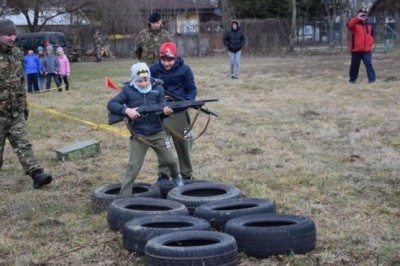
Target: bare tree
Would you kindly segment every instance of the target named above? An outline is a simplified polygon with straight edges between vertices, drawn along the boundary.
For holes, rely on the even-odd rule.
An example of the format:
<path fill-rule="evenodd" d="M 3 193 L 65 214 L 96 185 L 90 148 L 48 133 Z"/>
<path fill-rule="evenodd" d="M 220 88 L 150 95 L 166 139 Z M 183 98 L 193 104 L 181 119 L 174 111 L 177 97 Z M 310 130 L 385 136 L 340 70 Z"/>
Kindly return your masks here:
<path fill-rule="evenodd" d="M 25 17 L 27 21 L 29 31 L 32 32 L 40 31 L 49 21 L 61 15 L 66 14 L 71 14 L 77 12 L 82 8 L 91 4 L 92 4 L 92 1 L 78 0 L 68 0 L 64 1 L 60 0 L 14 0 L 12 1 L 7 1 L 7 7 L 14 13 L 22 13 Z"/>

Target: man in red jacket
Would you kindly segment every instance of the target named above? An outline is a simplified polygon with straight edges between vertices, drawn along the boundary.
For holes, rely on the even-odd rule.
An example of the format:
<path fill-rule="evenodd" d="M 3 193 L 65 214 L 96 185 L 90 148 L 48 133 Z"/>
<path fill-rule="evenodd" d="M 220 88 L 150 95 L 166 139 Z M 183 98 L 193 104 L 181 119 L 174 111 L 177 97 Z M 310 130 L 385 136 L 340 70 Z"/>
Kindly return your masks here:
<path fill-rule="evenodd" d="M 368 16 L 367 10 L 363 8 L 364 9 L 360 9 L 358 15 L 347 22 L 347 26 L 351 34 L 350 41 L 350 45 L 349 49 L 352 55 L 350 69 L 349 74 L 350 78 L 349 83 L 355 83 L 358 77 L 359 69 L 361 61 L 362 60 L 366 68 L 369 83 L 375 82 L 376 77 L 374 69 L 372 65 L 372 54 L 371 52 L 374 42 L 372 25 L 368 21 Z"/>

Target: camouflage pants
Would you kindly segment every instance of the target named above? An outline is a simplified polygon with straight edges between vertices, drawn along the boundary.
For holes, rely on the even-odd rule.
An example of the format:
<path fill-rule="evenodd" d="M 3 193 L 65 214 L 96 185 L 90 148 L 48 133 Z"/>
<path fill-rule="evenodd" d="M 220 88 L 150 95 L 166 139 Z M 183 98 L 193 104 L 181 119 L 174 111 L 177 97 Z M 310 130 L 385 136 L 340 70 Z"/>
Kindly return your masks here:
<path fill-rule="evenodd" d="M 96 45 L 95 49 L 96 53 L 96 58 L 97 60 L 101 60 L 102 58 L 102 49 L 101 45 Z"/>
<path fill-rule="evenodd" d="M 24 115 L 22 112 L 18 117 L 14 118 L 6 117 L 0 117 L 0 170 L 3 164 L 3 157 L 6 140 L 8 139 L 13 149 L 21 163 L 25 173 L 28 174 L 35 170 L 42 169 L 35 157 L 32 149 L 32 145 L 28 142 L 25 126 L 25 120 Z"/>

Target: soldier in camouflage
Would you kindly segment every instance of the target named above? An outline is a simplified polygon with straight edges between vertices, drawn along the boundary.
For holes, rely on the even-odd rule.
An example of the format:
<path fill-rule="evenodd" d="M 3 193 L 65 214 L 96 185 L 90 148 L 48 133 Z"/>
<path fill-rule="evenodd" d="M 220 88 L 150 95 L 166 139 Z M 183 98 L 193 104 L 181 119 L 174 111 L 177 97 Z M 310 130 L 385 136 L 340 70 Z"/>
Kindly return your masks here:
<path fill-rule="evenodd" d="M 103 41 L 102 37 L 99 32 L 99 30 L 96 30 L 94 35 L 93 38 L 93 42 L 95 50 L 96 56 L 96 62 L 101 62 L 102 58 L 102 51 Z"/>
<path fill-rule="evenodd" d="M 168 31 L 162 29 L 162 25 L 161 16 L 159 13 L 154 13 L 149 16 L 148 23 L 148 29 L 142 30 L 138 35 L 136 43 L 136 48 L 135 52 L 139 60 L 146 63 L 149 66 L 157 62 L 159 58 L 159 49 L 162 43 L 171 41 L 171 37 Z"/>
<path fill-rule="evenodd" d="M 3 156 L 6 139 L 8 139 L 12 147 L 19 159 L 26 174 L 31 176 L 33 180 L 33 188 L 38 189 L 48 184 L 52 181 L 52 175 L 43 173 L 43 169 L 38 163 L 33 153 L 32 146 L 28 141 L 25 126 L 26 121 L 28 117 L 28 111 L 26 103 L 26 91 L 24 86 L 23 67 L 23 58 L 19 49 L 13 46 L 16 38 L 16 28 L 14 24 L 10 19 L 0 20 L 0 170 L 3 164 Z"/>

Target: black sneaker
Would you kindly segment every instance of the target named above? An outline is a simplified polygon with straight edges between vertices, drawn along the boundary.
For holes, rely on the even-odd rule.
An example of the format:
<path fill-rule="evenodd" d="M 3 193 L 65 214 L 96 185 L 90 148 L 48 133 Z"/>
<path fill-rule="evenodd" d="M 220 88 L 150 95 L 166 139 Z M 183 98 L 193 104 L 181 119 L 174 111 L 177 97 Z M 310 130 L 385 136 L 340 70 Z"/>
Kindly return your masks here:
<path fill-rule="evenodd" d="M 158 178 L 156 182 L 157 183 L 166 182 L 164 181 L 169 181 L 169 176 L 165 175 L 166 174 L 161 174 Z"/>
<path fill-rule="evenodd" d="M 46 185 L 51 183 L 52 181 L 52 176 L 49 174 L 43 173 L 43 171 L 41 170 L 35 170 L 31 175 L 31 176 L 33 180 L 33 188 L 35 189 L 39 189 Z"/>
<path fill-rule="evenodd" d="M 193 176 L 185 176 L 184 175 L 183 180 L 194 180 Z"/>

